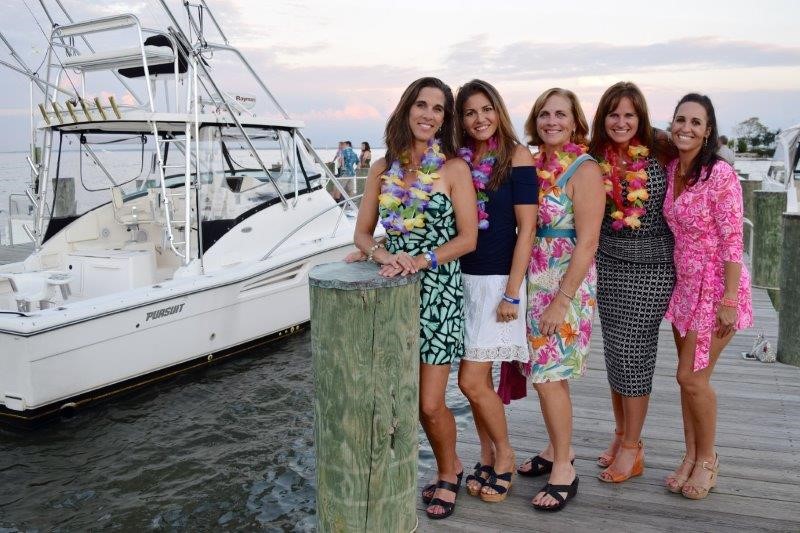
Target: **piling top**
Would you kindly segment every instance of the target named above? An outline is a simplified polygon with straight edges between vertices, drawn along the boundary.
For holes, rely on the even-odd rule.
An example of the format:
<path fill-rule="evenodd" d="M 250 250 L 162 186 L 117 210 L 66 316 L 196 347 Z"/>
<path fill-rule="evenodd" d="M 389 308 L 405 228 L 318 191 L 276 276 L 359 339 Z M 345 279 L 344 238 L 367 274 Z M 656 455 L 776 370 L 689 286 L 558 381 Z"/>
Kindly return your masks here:
<path fill-rule="evenodd" d="M 379 275 L 379 266 L 371 262 L 364 261 L 355 263 L 336 262 L 321 264 L 313 267 L 309 274 L 309 284 L 313 287 L 328 288 L 344 290 L 374 289 L 404 286 L 418 281 L 421 275 L 420 273 L 407 276 L 398 276 L 389 278 Z"/>

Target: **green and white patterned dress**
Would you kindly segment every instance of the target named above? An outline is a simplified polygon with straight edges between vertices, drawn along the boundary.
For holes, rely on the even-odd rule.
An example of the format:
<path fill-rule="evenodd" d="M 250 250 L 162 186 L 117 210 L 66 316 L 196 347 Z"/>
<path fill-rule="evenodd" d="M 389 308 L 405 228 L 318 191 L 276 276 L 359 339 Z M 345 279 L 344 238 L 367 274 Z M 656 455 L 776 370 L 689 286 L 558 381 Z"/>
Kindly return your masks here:
<path fill-rule="evenodd" d="M 449 364 L 464 355 L 464 306 L 460 262 L 454 260 L 441 265 L 435 270 L 427 269 L 422 271 L 420 317 L 420 362 L 428 364 Z M 386 247 L 389 252 L 396 253 L 403 251 L 415 256 L 433 250 L 449 241 L 457 234 L 454 211 L 450 198 L 442 193 L 436 192 L 431 195 L 430 201 L 426 209 L 427 222 L 423 228 L 415 228 L 406 235 L 387 235 Z"/>

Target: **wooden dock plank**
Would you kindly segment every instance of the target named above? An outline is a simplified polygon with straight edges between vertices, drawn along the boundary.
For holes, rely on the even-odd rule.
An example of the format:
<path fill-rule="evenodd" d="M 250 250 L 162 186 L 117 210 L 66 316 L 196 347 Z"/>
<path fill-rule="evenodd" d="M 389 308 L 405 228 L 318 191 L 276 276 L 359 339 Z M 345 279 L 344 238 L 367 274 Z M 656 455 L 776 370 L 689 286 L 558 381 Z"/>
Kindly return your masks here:
<path fill-rule="evenodd" d="M 614 425 L 602 352 L 602 337 L 597 319 L 587 375 L 573 382 L 575 466 L 581 479 L 578 497 L 563 512 L 550 514 L 533 511 L 528 502 L 547 479 L 514 477 L 514 485 L 505 503 L 489 505 L 461 491 L 455 514 L 445 521 L 431 521 L 425 516 L 423 504 L 418 500 L 419 531 L 592 531 L 675 531 L 686 529 L 705 531 L 800 531 L 800 415 L 800 368 L 777 363 L 771 364 L 742 360 L 741 351 L 749 350 L 760 329 L 774 345 L 777 334 L 777 316 L 765 291 L 756 289 L 753 296 L 755 327 L 738 333 L 723 354 L 715 370 L 713 381 L 718 397 L 718 448 L 721 460 L 719 484 L 706 500 L 696 502 L 668 492 L 663 485 L 663 479 L 676 466 L 684 449 L 678 389 L 674 376 L 677 362 L 670 324 L 662 323 L 653 393 L 644 433 L 646 456 L 644 475 L 619 485 L 604 483 L 595 478 L 600 469 L 595 463 L 596 456 L 607 447 Z M 534 391 L 527 398 L 507 406 L 510 438 L 519 462 L 538 452 L 548 439 Z M 469 415 L 459 417 L 458 452 L 466 468 L 473 465 L 479 454 L 479 444 Z M 427 443 L 423 443 L 419 482 L 420 488 L 434 477 L 435 469 Z M 451 407 L 458 413 L 469 413 L 468 403 L 460 397 Z"/>

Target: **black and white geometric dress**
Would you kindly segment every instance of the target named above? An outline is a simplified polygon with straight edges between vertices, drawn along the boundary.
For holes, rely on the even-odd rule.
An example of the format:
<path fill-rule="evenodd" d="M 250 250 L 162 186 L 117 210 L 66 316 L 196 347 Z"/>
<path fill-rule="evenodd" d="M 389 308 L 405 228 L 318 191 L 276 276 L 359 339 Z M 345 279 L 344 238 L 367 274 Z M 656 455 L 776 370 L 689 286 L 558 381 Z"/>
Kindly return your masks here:
<path fill-rule="evenodd" d="M 646 171 L 648 175 L 647 188 L 650 198 L 644 202 L 645 213 L 641 218 L 641 227 L 636 229 L 624 228 L 619 231 L 612 229 L 610 216 L 605 216 L 601 227 L 600 242 L 596 257 L 597 275 L 597 297 L 608 380 L 613 391 L 628 397 L 650 395 L 658 343 L 659 327 L 668 306 L 675 280 L 673 257 L 674 238 L 663 216 L 662 209 L 667 187 L 666 173 L 655 158 L 649 157 Z"/>

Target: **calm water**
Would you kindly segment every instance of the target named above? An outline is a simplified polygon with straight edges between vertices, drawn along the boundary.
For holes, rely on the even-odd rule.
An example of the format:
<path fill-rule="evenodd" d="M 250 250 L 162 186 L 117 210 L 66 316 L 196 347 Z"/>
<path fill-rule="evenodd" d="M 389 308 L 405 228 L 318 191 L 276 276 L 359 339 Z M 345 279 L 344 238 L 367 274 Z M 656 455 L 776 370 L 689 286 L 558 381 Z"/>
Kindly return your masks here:
<path fill-rule="evenodd" d="M 0 529 L 85 531 L 92 529 L 155 530 L 185 529 L 198 531 L 224 528 L 234 530 L 313 530 L 314 515 L 314 478 L 312 386 L 309 332 L 269 344 L 248 355 L 198 373 L 191 373 L 29 433 L 0 432 Z"/>
<path fill-rule="evenodd" d="M 313 437 L 313 394 L 311 370 L 310 332 L 304 331 L 296 336 L 271 343 L 234 360 L 157 385 L 24 434 L 0 430 L 0 532 L 23 531 L 83 531 L 100 529 L 209 531 L 216 530 L 314 531 L 315 499 Z M 459 433 L 472 430 L 468 404 L 455 386 L 450 387 L 448 398 L 458 421 Z M 431 465 L 432 453 L 421 431 L 420 468 Z M 455 383 L 455 367 L 450 382 Z"/>

